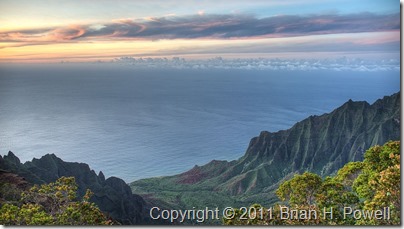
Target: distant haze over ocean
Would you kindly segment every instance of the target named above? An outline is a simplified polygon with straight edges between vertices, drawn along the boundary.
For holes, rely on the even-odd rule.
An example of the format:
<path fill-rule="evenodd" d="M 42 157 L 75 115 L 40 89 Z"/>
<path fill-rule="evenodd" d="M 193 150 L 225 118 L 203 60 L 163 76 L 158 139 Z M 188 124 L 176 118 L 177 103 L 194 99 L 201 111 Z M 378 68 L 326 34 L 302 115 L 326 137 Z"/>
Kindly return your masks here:
<path fill-rule="evenodd" d="M 97 172 L 101 170 L 107 176 L 117 176 L 129 182 L 142 178 L 176 174 L 192 168 L 195 164 L 202 165 L 214 159 L 223 160 L 233 160 L 243 155 L 251 138 L 258 135 L 262 130 L 275 131 L 289 128 L 297 122 L 311 115 L 319 115 L 333 110 L 348 100 L 372 102 L 387 95 L 400 91 L 400 72 L 396 70 L 378 71 L 327 71 L 321 70 L 303 71 L 218 69 L 214 70 L 193 69 L 141 69 L 130 66 L 70 65 L 58 65 L 22 66 L 18 65 L 2 66 L 0 70 L 0 154 L 12 151 L 23 161 L 38 158 L 47 153 L 54 153 L 63 160 L 88 163 Z"/>

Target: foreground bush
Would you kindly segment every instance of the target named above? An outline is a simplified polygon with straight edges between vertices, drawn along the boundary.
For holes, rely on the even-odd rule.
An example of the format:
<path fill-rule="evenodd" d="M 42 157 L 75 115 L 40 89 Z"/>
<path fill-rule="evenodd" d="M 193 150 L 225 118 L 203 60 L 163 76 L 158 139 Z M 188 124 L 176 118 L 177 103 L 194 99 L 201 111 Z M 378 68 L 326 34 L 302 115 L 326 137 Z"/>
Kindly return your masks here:
<path fill-rule="evenodd" d="M 21 193 L 21 197 L 19 201 L 15 201 L 3 204 L 0 209 L 0 224 L 5 225 L 108 225 L 112 224 L 94 203 L 89 202 L 92 192 L 88 190 L 82 200 L 78 201 L 76 199 L 77 186 L 74 177 L 62 177 L 55 182 L 39 186 L 36 185 L 28 190 Z"/>

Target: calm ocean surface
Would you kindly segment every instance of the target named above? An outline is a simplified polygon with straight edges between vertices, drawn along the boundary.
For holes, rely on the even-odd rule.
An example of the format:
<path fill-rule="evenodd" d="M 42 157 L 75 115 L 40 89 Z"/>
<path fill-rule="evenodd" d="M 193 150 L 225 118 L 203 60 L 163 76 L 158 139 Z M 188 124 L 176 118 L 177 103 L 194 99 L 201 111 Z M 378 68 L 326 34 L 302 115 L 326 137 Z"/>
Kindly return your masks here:
<path fill-rule="evenodd" d="M 319 71 L 303 72 L 299 71 L 183 70 L 141 70 L 129 67 L 91 65 L 87 66 L 61 65 L 57 66 L 1 66 L 0 74 L 0 154 L 5 155 L 9 150 L 14 152 L 23 162 L 48 153 L 54 153 L 63 160 L 88 163 L 97 173 L 101 170 L 107 176 L 117 176 L 128 182 L 147 177 L 169 175 L 186 171 L 196 165 L 202 165 L 214 159 L 225 160 L 237 159 L 244 154 L 251 138 L 258 135 L 262 130 L 275 131 L 289 128 L 295 123 L 311 115 L 319 115 L 330 112 L 351 98 L 355 101 L 365 100 L 372 104 L 376 99 L 400 91 L 400 75 L 398 71 L 390 72 L 349 72 Z"/>

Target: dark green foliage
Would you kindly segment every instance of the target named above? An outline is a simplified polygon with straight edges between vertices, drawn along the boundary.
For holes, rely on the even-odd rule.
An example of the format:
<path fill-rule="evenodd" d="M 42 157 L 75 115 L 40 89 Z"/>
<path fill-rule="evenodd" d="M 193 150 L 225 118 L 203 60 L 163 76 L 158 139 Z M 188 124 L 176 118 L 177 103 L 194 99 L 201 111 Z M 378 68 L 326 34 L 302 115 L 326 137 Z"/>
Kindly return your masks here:
<path fill-rule="evenodd" d="M 35 184 L 44 184 L 54 182 L 62 176 L 70 177 L 74 177 L 78 186 L 77 195 L 80 199 L 86 194 L 86 190 L 89 189 L 94 193 L 89 201 L 96 204 L 102 211 L 107 213 L 112 218 L 122 224 L 142 224 L 149 221 L 148 214 L 144 201 L 140 196 L 133 194 L 129 186 L 121 179 L 113 177 L 106 179 L 102 173 L 98 175 L 86 164 L 73 162 L 65 162 L 53 154 L 48 154 L 38 159 L 34 159 L 30 162 L 22 164 L 18 158 L 11 152 L 3 157 L 0 156 L 0 170 L 16 173 L 30 183 Z"/>
<path fill-rule="evenodd" d="M 376 209 L 389 206 L 392 211 L 392 216 L 390 220 L 383 220 L 373 221 L 372 224 L 392 224 L 396 225 L 400 223 L 401 199 L 401 192 L 400 185 L 401 181 L 400 158 L 400 142 L 396 141 L 394 142 L 389 142 L 382 146 L 375 146 L 366 151 L 363 168 L 361 173 L 353 184 L 353 189 L 358 193 L 359 197 L 363 198 L 364 209 Z M 366 222 L 357 222 L 361 224 L 366 224 Z"/>
<path fill-rule="evenodd" d="M 315 195 L 318 193 L 320 188 L 322 184 L 322 180 L 321 177 L 312 173 L 306 172 L 301 175 L 296 175 L 291 179 L 281 184 L 277 190 L 276 193 L 281 200 L 283 201 L 287 200 L 291 205 L 310 205 L 314 204 Z"/>
<path fill-rule="evenodd" d="M 92 193 L 88 190 L 82 201 L 75 201 L 76 197 L 77 185 L 73 177 L 62 177 L 54 183 L 44 184 L 40 186 L 35 186 L 26 191 L 22 192 L 20 200 L 14 204 L 6 203 L 1 206 L 0 211 L 0 224 L 7 225 L 109 225 L 113 222 L 108 220 L 95 204 L 88 201 Z"/>
<path fill-rule="evenodd" d="M 283 182 L 276 191 L 276 193 L 282 201 L 286 201 L 286 205 L 292 207 L 297 210 L 306 209 L 316 209 L 320 216 L 314 219 L 284 219 L 282 220 L 274 218 L 270 219 L 253 220 L 223 219 L 223 223 L 227 225 L 248 225 L 252 224 L 259 225 L 339 225 L 400 225 L 401 222 L 400 215 L 401 198 L 400 193 L 400 142 L 396 141 L 391 141 L 382 146 L 375 146 L 366 151 L 365 158 L 362 162 L 347 163 L 344 167 L 339 170 L 336 176 L 321 179 L 318 175 L 306 172 L 300 175 L 296 175 L 292 178 Z M 355 219 L 351 216 L 346 218 L 343 217 L 343 211 L 344 207 L 350 207 L 356 210 L 371 211 L 380 210 L 386 207 L 390 208 L 391 216 L 381 219 L 371 218 L 363 218 Z M 325 217 L 323 208 L 327 211 L 333 210 L 333 217 Z M 273 210 L 275 216 L 279 211 L 279 205 L 275 204 Z"/>
<path fill-rule="evenodd" d="M 343 185 L 348 186 L 352 186 L 353 182 L 358 176 L 361 172 L 363 167 L 363 163 L 358 161 L 359 162 L 350 162 L 348 163 L 343 167 L 339 170 L 338 170 L 337 174 L 334 178 L 334 180 L 341 182 Z"/>

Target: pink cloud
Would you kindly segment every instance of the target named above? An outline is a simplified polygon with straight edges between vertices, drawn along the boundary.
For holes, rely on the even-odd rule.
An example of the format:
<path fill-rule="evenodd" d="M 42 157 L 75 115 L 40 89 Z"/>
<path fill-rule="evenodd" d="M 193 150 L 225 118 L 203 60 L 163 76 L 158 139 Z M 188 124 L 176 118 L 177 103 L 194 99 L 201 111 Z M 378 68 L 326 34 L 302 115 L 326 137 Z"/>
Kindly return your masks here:
<path fill-rule="evenodd" d="M 287 37 L 330 34 L 355 33 L 389 31 L 399 31 L 400 27 L 400 19 L 399 14 L 381 15 L 369 13 L 362 13 L 360 14 L 338 15 L 334 14 L 326 15 L 311 15 L 307 16 L 289 15 L 285 15 L 262 18 L 257 18 L 250 15 L 235 14 L 225 15 L 210 15 L 208 14 L 198 15 L 147 18 L 142 20 L 126 19 L 113 20 L 111 23 L 79 25 L 69 25 L 64 27 L 0 32 L 0 42 L 31 42 L 35 43 L 40 42 L 73 42 L 97 40 L 103 39 L 108 40 L 126 40 L 187 39 L 251 39 L 275 37 Z M 370 39 L 362 39 L 363 44 L 374 42 Z"/>

